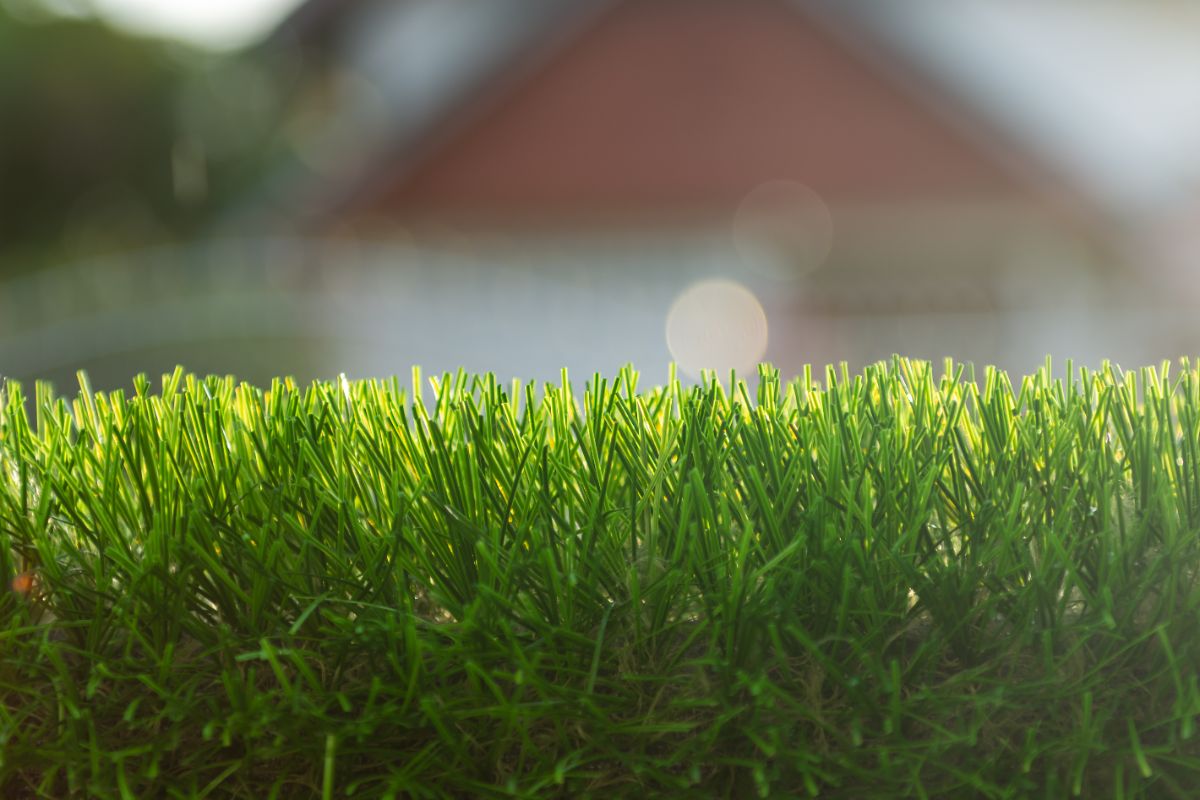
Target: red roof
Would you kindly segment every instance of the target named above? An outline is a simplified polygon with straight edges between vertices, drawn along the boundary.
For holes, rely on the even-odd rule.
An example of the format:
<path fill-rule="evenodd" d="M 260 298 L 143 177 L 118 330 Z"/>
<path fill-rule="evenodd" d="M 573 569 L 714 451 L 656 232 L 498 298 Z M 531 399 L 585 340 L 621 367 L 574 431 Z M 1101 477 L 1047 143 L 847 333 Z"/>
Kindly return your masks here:
<path fill-rule="evenodd" d="M 420 155 L 384 168 L 370 197 L 357 204 L 358 213 L 424 217 L 461 216 L 484 219 L 606 217 L 648 213 L 728 212 L 752 187 L 767 179 L 786 178 L 807 183 L 831 203 L 1005 201 L 1035 197 L 1035 183 L 983 138 L 975 136 L 879 63 L 870 62 L 816 21 L 783 0 L 630 0 L 617 4 L 525 78 L 504 90 L 495 88 L 441 128 Z"/>

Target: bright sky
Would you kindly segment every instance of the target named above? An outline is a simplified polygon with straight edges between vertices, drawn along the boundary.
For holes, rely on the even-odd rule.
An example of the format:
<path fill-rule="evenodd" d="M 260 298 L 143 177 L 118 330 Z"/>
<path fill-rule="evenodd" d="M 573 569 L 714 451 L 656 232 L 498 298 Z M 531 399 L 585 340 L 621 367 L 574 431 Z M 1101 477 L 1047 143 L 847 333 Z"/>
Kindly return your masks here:
<path fill-rule="evenodd" d="M 113 23 L 133 31 L 175 38 L 203 46 L 225 49 L 251 43 L 267 33 L 288 13 L 304 0 L 91 0 L 99 13 Z"/>

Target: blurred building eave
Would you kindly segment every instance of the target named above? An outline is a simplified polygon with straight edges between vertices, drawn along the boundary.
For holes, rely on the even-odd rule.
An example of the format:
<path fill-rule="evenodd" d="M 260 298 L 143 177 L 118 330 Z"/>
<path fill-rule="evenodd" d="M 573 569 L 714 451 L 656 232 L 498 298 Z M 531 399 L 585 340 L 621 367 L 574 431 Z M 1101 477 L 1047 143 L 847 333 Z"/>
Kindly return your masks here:
<path fill-rule="evenodd" d="M 916 77 L 919 85 L 932 87 L 1074 188 L 1106 220 L 1133 227 L 1179 204 L 1192 202 L 1200 183 L 1200 101 L 1200 48 L 1196 44 L 1200 23 L 1200 8 L 1194 3 L 1172 0 L 1152 4 L 1074 0 L 1045 3 L 1022 0 L 1006 3 L 971 0 L 949 3 L 938 0 L 801 0 L 849 32 L 875 41 Z"/>
<path fill-rule="evenodd" d="M 303 227 L 317 227 L 347 209 L 368 203 L 387 185 L 401 181 L 436 150 L 447 134 L 470 125 L 546 64 L 599 16 L 620 4 L 613 0 L 464 0 L 456 3 L 378 2 L 343 0 L 311 0 L 296 10 L 263 49 L 284 48 L 290 43 L 343 55 L 342 74 L 361 91 L 343 92 L 303 136 L 328 142 L 327 162 L 346 166 L 323 173 L 312 165 L 286 155 L 268 180 L 227 218 L 230 223 L 271 210 Z M 791 0 L 791 4 L 924 106 L 973 139 L 987 155 L 1020 180 L 1039 188 L 1080 225 L 1108 235 L 1153 215 L 1192 189 L 1199 159 L 1180 145 L 1137 154 L 1145 168 L 1140 174 L 1127 162 L 1114 162 L 1115 140 L 1089 153 L 1062 133 L 1073 111 L 1069 103 L 1039 102 L 1036 92 L 1006 93 L 997 90 L 1002 72 L 1009 67 L 1003 43 L 988 45 L 988 30 L 971 30 L 968 24 L 983 4 L 971 0 L 960 7 L 923 0 L 901 4 L 878 0 Z M 438 27 L 458 32 L 443 42 L 429 41 Z M 1053 19 L 1062 26 L 1075 18 L 1061 13 Z M 353 136 L 337 136 L 349 124 L 356 128 Z M 1007 16 L 1028 12 L 1024 4 Z"/>
<path fill-rule="evenodd" d="M 310 132 L 297 134 L 310 140 L 335 139 L 327 161 L 345 166 L 323 173 L 289 154 L 282 155 L 266 180 L 226 214 L 219 228 L 240 229 L 248 219 L 288 218 L 303 230 L 318 227 L 350 204 L 371 195 L 385 168 L 390 179 L 419 160 L 448 121 L 461 119 L 465 108 L 483 109 L 542 63 L 615 0 L 463 0 L 453 3 L 365 0 L 310 0 L 292 13 L 260 48 L 261 58 L 287 60 L 301 53 L 300 80 L 319 80 L 318 69 L 332 67 L 352 89 L 341 92 Z M 338 137 L 337 130 L 349 121 L 358 128 L 354 137 Z"/>

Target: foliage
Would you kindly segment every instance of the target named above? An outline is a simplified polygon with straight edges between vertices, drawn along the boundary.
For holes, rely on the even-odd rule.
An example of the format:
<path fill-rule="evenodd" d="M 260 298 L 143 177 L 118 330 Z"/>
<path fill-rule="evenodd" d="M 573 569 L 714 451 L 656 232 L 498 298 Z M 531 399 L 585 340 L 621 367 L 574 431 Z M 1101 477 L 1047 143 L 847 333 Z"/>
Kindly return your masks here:
<path fill-rule="evenodd" d="M 195 235 L 251 181 L 259 179 L 278 118 L 276 76 L 254 55 L 216 55 L 166 42 L 129 35 L 87 17 L 58 17 L 35 0 L 27 0 L 24 15 L 15 16 L 0 8 L 0 187 L 0 273 L 29 268 L 40 262 L 143 247 Z"/>
<path fill-rule="evenodd" d="M 0 789 L 6 797 L 636 797 L 791 796 L 876 797 L 1188 797 L 1200 778 L 1196 564 L 1200 561 L 1200 375 L 1195 368 L 1050 372 L 1049 365 L 1017 386 L 991 368 L 979 383 L 963 368 L 896 359 L 852 376 L 844 368 L 785 384 L 763 367 L 755 392 L 732 380 L 639 391 L 634 371 L 592 381 L 578 402 L 569 384 L 503 387 L 491 377 L 441 376 L 428 402 L 392 381 L 253 387 L 227 379 L 167 375 L 158 394 L 140 377 L 130 394 L 83 391 L 70 403 L 39 386 L 36 429 L 28 423 L 20 386 L 5 388 L 0 436 L 0 570 L 14 581 L 0 601 Z"/>

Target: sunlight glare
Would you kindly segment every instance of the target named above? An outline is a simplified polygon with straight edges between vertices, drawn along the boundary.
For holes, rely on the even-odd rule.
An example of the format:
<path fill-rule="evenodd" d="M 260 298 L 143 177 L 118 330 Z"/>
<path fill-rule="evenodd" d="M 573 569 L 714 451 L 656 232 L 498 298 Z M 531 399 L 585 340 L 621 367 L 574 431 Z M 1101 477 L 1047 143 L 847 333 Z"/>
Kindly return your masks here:
<path fill-rule="evenodd" d="M 175 38 L 198 45 L 221 49 L 229 49 L 247 45 L 264 36 L 303 0 L 93 0 L 97 12 L 112 23 L 138 33 Z"/>
<path fill-rule="evenodd" d="M 669 311 L 666 326 L 667 343 L 672 356 L 685 373 L 696 377 L 704 368 L 723 372 L 733 369 L 744 371 L 751 369 L 766 354 L 768 330 L 765 312 L 754 294 L 741 284 L 725 279 L 711 279 L 695 283 L 678 296 Z"/>

